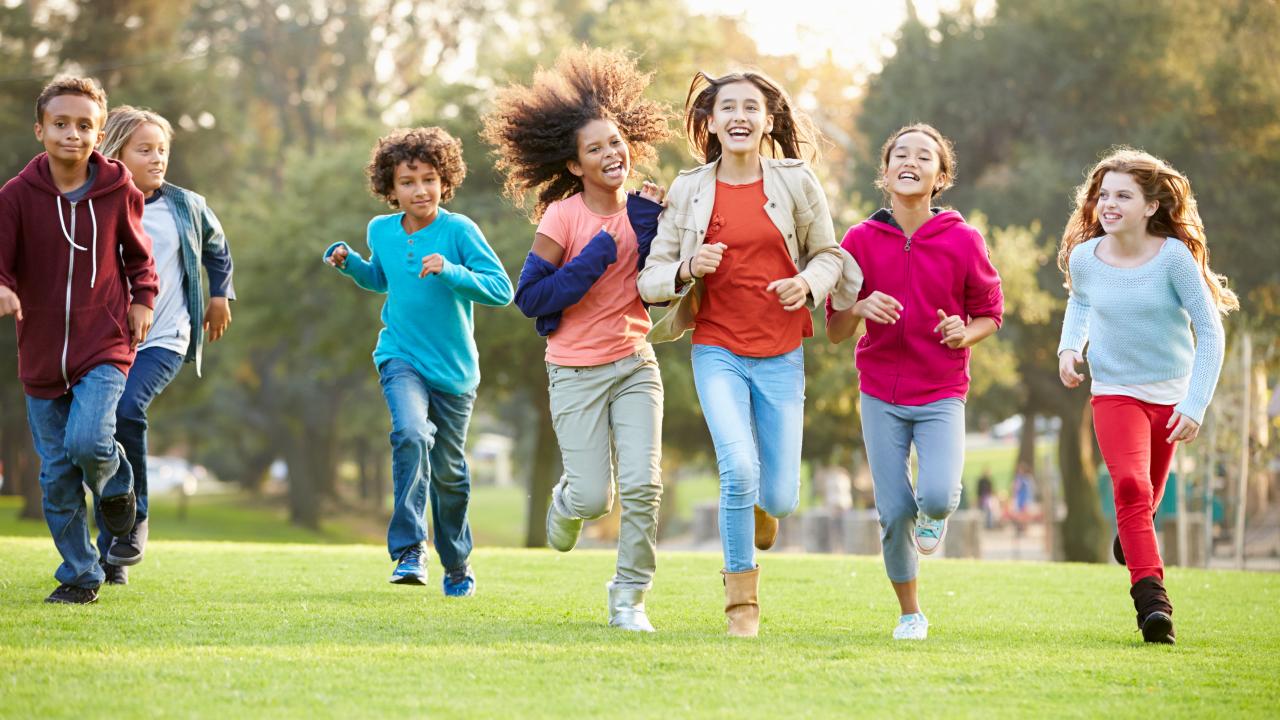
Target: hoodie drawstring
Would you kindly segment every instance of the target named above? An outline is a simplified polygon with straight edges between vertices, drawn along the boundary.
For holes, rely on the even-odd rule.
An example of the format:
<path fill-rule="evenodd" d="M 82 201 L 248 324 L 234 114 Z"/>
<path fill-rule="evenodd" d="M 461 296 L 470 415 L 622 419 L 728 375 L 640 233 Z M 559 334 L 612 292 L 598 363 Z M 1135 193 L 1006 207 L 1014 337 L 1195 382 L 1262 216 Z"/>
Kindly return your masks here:
<path fill-rule="evenodd" d="M 61 198 L 56 196 L 55 200 L 58 210 L 60 225 L 65 238 L 74 249 L 84 251 L 90 250 L 90 248 L 80 246 L 74 241 L 75 221 L 75 203 L 71 203 L 72 212 L 70 233 L 67 228 L 61 205 Z M 88 203 L 92 227 L 92 250 L 91 254 L 92 260 L 91 288 L 96 287 L 97 261 L 97 252 L 96 247 L 98 231 L 92 199 L 88 199 Z"/>

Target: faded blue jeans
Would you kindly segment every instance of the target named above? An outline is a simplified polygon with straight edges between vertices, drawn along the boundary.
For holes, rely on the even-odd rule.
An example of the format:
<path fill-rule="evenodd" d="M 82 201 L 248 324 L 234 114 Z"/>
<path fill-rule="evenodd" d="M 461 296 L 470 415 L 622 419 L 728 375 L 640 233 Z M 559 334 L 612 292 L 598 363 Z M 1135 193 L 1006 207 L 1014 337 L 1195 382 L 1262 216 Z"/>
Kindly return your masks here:
<path fill-rule="evenodd" d="M 423 544 L 427 536 L 425 505 L 430 495 L 434 545 L 446 572 L 466 566 L 473 544 L 467 515 L 470 491 L 470 474 L 465 458 L 465 439 L 476 395 L 474 391 L 459 395 L 443 392 L 431 387 L 409 363 L 392 357 L 379 366 L 380 381 L 391 416 L 391 435 L 394 506 L 388 530 L 388 550 L 394 561 L 408 548 Z"/>
<path fill-rule="evenodd" d="M 122 496 L 132 490 L 132 475 L 122 447 L 115 439 L 116 408 L 126 383 L 126 375 L 112 365 L 104 364 L 93 368 L 65 394 L 55 399 L 26 398 L 28 419 L 36 451 L 41 459 L 40 479 L 44 515 L 56 547 L 63 560 L 54 575 L 60 583 L 88 588 L 97 588 L 105 577 L 89 535 L 84 486 L 88 485 L 96 498 Z"/>
<path fill-rule="evenodd" d="M 128 468 L 122 467 L 118 472 L 131 471 L 137 500 L 136 522 L 147 520 L 149 504 L 146 459 L 148 454 L 147 435 L 148 423 L 147 412 L 151 403 L 176 377 L 183 364 L 183 356 L 169 349 L 158 347 L 150 347 L 138 351 L 127 378 L 116 412 L 116 439 L 124 449 Z M 106 531 L 95 497 L 95 518 L 98 529 L 97 546 L 101 556 L 105 558 L 113 537 Z"/>
<path fill-rule="evenodd" d="M 965 404 L 960 398 L 948 398 L 918 406 L 896 405 L 879 400 L 864 393 L 860 398 L 863 434 L 873 481 L 875 500 L 881 527 L 882 548 L 887 575 L 892 582 L 908 582 L 917 576 L 918 561 L 914 537 L 915 522 L 919 512 L 933 519 L 946 519 L 959 506 L 965 444 Z M 909 457 L 914 443 L 919 460 L 919 474 L 913 489 Z"/>
<path fill-rule="evenodd" d="M 782 355 L 764 358 L 744 357 L 717 346 L 693 345 L 692 363 L 697 394 L 715 447 L 720 479 L 719 521 L 726 571 L 741 572 L 754 569 L 754 506 L 758 505 L 774 518 L 789 515 L 798 507 L 804 406 L 803 346 Z"/>

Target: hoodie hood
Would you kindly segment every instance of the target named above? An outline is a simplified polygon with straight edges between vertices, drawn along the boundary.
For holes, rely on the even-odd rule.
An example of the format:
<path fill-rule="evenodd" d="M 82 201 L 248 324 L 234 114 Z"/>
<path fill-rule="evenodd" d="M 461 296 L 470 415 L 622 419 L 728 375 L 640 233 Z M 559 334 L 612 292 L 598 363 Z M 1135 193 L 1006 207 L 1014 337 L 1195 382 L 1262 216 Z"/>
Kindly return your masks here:
<path fill-rule="evenodd" d="M 121 161 L 107 158 L 95 149 L 90 156 L 89 162 L 97 164 L 97 174 L 93 185 L 85 199 L 95 199 L 119 190 L 122 186 L 131 182 L 131 174 Z M 41 153 L 31 160 L 19 174 L 19 178 L 35 189 L 52 196 L 62 196 L 52 177 L 51 168 L 47 153 Z"/>
<path fill-rule="evenodd" d="M 958 211 L 934 207 L 930 209 L 935 214 L 921 226 L 912 237 L 912 242 L 917 242 L 937 236 L 946 232 L 956 225 L 964 223 L 964 218 Z M 871 215 L 864 223 L 880 231 L 900 237 L 905 237 L 905 232 L 898 223 L 889 209 L 881 208 Z"/>

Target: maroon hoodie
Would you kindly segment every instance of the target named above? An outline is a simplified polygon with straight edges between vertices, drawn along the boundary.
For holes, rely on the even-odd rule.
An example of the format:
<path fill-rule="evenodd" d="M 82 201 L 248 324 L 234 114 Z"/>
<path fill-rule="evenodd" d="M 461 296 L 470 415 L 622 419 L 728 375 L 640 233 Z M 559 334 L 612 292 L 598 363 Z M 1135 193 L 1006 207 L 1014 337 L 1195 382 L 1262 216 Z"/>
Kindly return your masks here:
<path fill-rule="evenodd" d="M 969 349 L 952 349 L 939 342 L 937 309 L 969 321 L 977 317 L 990 317 L 1000 326 L 1003 312 L 1003 298 L 999 275 L 991 263 L 985 242 L 979 231 L 965 222 L 958 211 L 939 210 L 909 239 L 887 210 L 881 210 L 848 231 L 841 246 L 854 257 L 865 277 L 858 297 L 861 301 L 877 290 L 896 298 L 904 307 L 896 324 L 884 325 L 869 321 L 855 351 L 861 391 L 884 402 L 915 407 L 946 398 L 965 398 L 969 385 Z M 833 312 L 828 302 L 828 316 Z"/>
<path fill-rule="evenodd" d="M 141 227 L 144 197 L 136 188 L 125 166 L 94 151 L 90 162 L 97 162 L 97 176 L 86 197 L 72 205 L 55 186 L 46 153 L 40 154 L 0 190 L 0 284 L 17 292 L 24 317 L 17 325 L 20 379 L 28 396 L 49 399 L 60 397 L 95 366 L 110 363 L 126 374 L 133 361 L 127 315 L 131 302 L 153 307 L 158 284 L 149 238 Z"/>

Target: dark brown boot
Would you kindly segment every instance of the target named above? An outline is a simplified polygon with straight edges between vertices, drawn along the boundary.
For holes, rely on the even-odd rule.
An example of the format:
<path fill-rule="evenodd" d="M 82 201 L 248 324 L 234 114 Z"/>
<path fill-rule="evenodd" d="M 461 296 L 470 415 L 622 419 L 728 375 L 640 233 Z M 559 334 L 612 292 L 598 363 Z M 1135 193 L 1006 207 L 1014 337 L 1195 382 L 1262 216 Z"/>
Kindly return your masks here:
<path fill-rule="evenodd" d="M 1172 615 L 1173 610 L 1165 589 L 1159 578 L 1149 576 L 1141 579 L 1133 585 L 1130 591 L 1137 612 L 1136 621 L 1142 632 L 1145 642 L 1171 644 L 1175 643 L 1175 636 Z"/>

